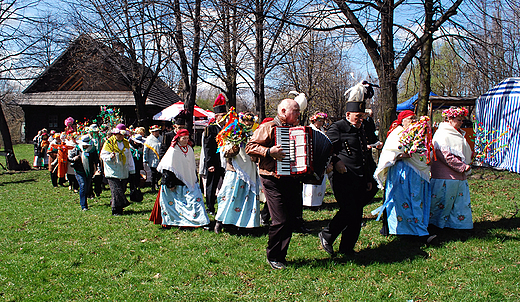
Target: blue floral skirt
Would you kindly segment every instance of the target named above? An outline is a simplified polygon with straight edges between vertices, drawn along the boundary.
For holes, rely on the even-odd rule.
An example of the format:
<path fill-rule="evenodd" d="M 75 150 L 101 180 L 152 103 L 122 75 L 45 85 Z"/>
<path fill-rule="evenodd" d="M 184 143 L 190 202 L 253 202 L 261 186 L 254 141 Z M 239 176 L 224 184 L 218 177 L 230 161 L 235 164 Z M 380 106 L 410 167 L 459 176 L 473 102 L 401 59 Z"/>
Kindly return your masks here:
<path fill-rule="evenodd" d="M 431 192 L 429 182 L 425 180 L 411 167 L 403 161 L 397 161 L 395 165 L 389 168 L 385 188 L 385 202 L 383 206 L 386 210 L 388 222 L 389 233 L 397 235 L 411 235 L 424 236 L 429 235 L 427 228 L 429 223 Z"/>
<path fill-rule="evenodd" d="M 440 228 L 446 227 L 456 229 L 473 229 L 472 214 L 469 188 L 467 180 L 433 179 L 431 181 L 432 190 L 430 224 L 434 225 Z"/>
<path fill-rule="evenodd" d="M 175 186 L 172 190 L 161 184 L 160 199 L 161 213 L 163 225 L 177 226 L 196 227 L 203 226 L 209 224 L 209 218 L 206 213 L 202 194 L 200 189 L 196 183 L 194 190 L 190 191 L 187 186 Z"/>
<path fill-rule="evenodd" d="M 257 184 L 255 188 L 251 188 L 241 179 L 237 177 L 237 173 L 233 171 L 226 171 L 222 186 L 217 197 L 218 208 L 215 220 L 220 221 L 224 224 L 229 224 L 245 228 L 260 227 L 260 213 L 259 209 L 260 205 L 259 200 L 259 184 Z"/>

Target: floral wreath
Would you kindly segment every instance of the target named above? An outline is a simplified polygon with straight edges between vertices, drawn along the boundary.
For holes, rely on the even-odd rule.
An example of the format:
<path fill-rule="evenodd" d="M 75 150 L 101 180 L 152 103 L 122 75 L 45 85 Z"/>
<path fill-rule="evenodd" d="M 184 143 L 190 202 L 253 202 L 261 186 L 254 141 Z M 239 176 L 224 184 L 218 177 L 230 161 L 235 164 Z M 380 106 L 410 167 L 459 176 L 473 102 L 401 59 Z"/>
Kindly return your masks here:
<path fill-rule="evenodd" d="M 442 117 L 445 118 L 455 118 L 459 116 L 467 116 L 469 113 L 468 109 L 467 109 L 463 107 L 452 107 L 448 109 L 447 109 L 442 112 Z"/>
<path fill-rule="evenodd" d="M 248 121 L 256 123 L 258 122 L 258 117 L 253 114 L 254 113 L 248 112 L 241 112 L 240 111 L 239 116 L 240 121 Z"/>
<path fill-rule="evenodd" d="M 321 112 L 318 112 L 314 114 L 314 115 L 310 117 L 310 121 L 313 122 L 317 120 L 318 119 L 327 119 L 328 117 L 329 116 L 325 113 Z"/>

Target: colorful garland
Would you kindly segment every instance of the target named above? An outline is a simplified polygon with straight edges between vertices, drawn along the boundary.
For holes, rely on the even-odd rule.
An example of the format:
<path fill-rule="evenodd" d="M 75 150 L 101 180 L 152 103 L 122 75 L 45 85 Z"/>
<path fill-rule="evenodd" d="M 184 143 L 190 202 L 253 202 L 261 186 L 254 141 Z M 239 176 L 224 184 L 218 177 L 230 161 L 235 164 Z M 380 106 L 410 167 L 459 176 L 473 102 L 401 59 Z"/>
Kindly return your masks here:
<path fill-rule="evenodd" d="M 242 147 L 246 144 L 248 139 L 252 134 L 254 130 L 258 126 L 258 122 L 252 127 L 248 127 L 240 121 L 239 115 L 236 112 L 234 107 L 231 107 L 229 111 L 222 119 L 228 118 L 227 122 L 220 132 L 218 134 L 216 139 L 218 144 L 218 148 L 217 152 L 221 152 L 224 147 L 224 152 L 229 146 L 229 148 L 235 145 Z"/>
<path fill-rule="evenodd" d="M 478 122 L 475 118 L 474 129 L 475 134 L 474 143 L 474 161 L 482 161 L 493 158 L 498 152 L 505 148 L 508 148 L 508 144 L 499 145 L 498 147 L 492 148 L 493 146 L 498 144 L 502 137 L 508 133 L 512 129 L 508 124 L 507 130 L 501 133 L 498 132 L 498 130 L 486 131 L 483 126 L 483 122 Z"/>
<path fill-rule="evenodd" d="M 413 123 L 401 133 L 399 141 L 400 144 L 399 149 L 411 155 L 416 154 L 420 156 L 420 160 L 424 162 L 425 158 L 428 165 L 431 162 L 432 158 L 436 159 L 432 141 L 432 130 L 429 123 L 430 119 L 426 116 L 422 116 L 417 122 Z"/>

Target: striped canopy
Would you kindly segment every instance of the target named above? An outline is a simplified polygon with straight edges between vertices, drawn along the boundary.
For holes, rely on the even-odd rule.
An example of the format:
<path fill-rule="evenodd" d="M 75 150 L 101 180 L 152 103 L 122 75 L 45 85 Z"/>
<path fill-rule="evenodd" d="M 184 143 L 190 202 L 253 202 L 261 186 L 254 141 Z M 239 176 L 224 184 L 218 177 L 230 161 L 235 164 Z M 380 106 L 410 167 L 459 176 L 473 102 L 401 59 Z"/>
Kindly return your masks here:
<path fill-rule="evenodd" d="M 489 147 L 491 156 L 483 159 L 482 163 L 498 168 L 520 173 L 520 78 L 508 78 L 478 98 L 476 102 L 476 117 L 478 124 L 482 129 L 481 134 L 488 135 L 488 141 L 499 139 Z"/>

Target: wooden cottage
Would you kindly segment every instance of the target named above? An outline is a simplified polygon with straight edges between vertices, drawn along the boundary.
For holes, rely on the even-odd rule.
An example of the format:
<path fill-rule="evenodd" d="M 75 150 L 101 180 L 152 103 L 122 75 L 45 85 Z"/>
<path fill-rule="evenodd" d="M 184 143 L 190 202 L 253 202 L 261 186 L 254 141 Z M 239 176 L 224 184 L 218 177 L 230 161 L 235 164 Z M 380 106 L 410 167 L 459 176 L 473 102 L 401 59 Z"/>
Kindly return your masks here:
<path fill-rule="evenodd" d="M 42 128 L 59 131 L 64 130 L 64 120 L 70 116 L 79 121 L 95 119 L 100 112 L 100 106 L 107 106 L 118 107 L 127 125 L 136 124 L 135 101 L 129 81 L 120 70 L 130 63 L 126 57 L 87 35 L 82 35 L 71 43 L 67 49 L 41 74 L 30 84 L 16 101 L 17 105 L 21 106 L 25 114 L 25 137 L 29 140 Z M 148 119 L 158 112 L 174 103 L 181 101 L 180 97 L 159 78 L 155 82 L 146 101 L 146 115 Z"/>

